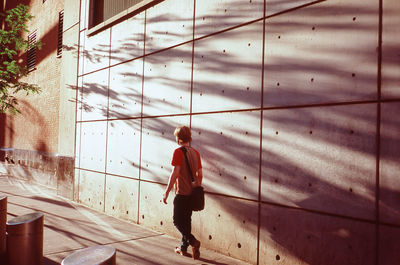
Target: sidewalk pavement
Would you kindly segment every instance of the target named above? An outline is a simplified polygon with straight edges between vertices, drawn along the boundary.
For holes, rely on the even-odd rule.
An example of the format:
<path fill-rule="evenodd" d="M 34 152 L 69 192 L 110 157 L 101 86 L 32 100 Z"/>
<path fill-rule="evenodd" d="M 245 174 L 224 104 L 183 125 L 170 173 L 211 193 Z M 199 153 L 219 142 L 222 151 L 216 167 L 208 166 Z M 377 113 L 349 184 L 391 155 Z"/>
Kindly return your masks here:
<path fill-rule="evenodd" d="M 117 250 L 116 256 L 118 265 L 166 264 L 170 265 L 181 264 L 218 264 L 241 265 L 246 263 L 201 247 L 201 258 L 197 260 L 175 254 L 173 250 L 178 244 L 179 240 L 160 233 L 149 230 L 139 225 L 114 218 L 76 203 L 54 195 L 45 188 L 30 184 L 22 180 L 16 179 L 0 173 L 0 194 L 5 194 L 8 200 L 7 209 L 7 221 L 17 216 L 38 211 L 44 213 L 44 235 L 43 250 L 44 254 L 43 265 L 49 265 L 60 264 L 63 259 L 75 251 L 88 247 L 98 245 L 110 245 Z"/>

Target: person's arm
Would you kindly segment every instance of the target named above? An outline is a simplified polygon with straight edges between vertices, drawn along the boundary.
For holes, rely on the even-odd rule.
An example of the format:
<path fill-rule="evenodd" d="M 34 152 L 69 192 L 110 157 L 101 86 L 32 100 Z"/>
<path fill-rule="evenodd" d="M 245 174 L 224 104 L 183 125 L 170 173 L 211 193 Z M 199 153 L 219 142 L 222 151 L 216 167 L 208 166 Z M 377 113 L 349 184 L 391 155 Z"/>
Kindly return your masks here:
<path fill-rule="evenodd" d="M 169 193 L 173 187 L 174 184 L 177 178 L 180 171 L 180 166 L 174 166 L 174 167 L 169 178 L 168 184 L 164 194 L 163 195 L 163 201 L 166 205 L 167 203 L 167 199 L 169 195 Z"/>
<path fill-rule="evenodd" d="M 200 185 L 201 187 L 202 183 L 203 176 L 202 172 L 202 168 L 199 168 L 197 172 L 197 177 L 198 185 Z"/>

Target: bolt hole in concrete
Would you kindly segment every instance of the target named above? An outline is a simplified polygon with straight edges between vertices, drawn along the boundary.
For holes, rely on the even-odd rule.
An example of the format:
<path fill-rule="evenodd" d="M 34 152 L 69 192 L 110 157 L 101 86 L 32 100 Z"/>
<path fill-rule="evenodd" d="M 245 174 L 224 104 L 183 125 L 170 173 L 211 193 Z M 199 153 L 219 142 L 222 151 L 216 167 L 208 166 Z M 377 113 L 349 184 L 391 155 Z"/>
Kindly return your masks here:
<path fill-rule="evenodd" d="M 247 178 L 247 176 L 244 176 L 244 180 L 248 179 Z"/>
<path fill-rule="evenodd" d="M 208 240 L 212 240 L 212 236 L 210 234 L 208 238 L 210 239 Z"/>
<path fill-rule="evenodd" d="M 353 17 L 353 21 L 357 20 L 356 19 L 356 17 Z"/>
<path fill-rule="evenodd" d="M 241 248 L 241 244 L 239 243 L 237 244 L 238 248 Z"/>
<path fill-rule="evenodd" d="M 276 260 L 280 260 L 280 256 L 278 255 L 276 255 Z"/>
<path fill-rule="evenodd" d="M 276 131 L 275 134 L 278 135 L 278 131 Z"/>
<path fill-rule="evenodd" d="M 143 214 L 142 217 L 143 220 L 145 218 Z"/>
<path fill-rule="evenodd" d="M 163 225 L 163 221 L 160 221 L 160 225 L 162 226 Z"/>

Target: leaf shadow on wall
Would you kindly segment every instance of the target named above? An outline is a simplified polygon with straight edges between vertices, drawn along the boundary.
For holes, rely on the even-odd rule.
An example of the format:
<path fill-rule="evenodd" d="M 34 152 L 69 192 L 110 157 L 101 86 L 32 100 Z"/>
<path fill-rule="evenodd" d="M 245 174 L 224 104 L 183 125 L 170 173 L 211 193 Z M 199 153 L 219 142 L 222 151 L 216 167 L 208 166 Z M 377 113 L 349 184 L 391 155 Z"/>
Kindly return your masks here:
<path fill-rule="evenodd" d="M 260 225 L 260 257 L 265 258 L 261 263 L 283 260 L 292 257 L 308 264 L 372 264 L 375 260 L 376 240 L 375 236 L 376 146 L 377 99 L 376 88 L 376 61 L 375 44 L 363 46 L 347 45 L 340 41 L 313 46 L 307 39 L 322 40 L 327 33 L 339 37 L 353 35 L 355 30 L 370 41 L 369 35 L 376 32 L 378 15 L 375 9 L 335 7 L 331 8 L 316 5 L 307 8 L 267 19 L 266 60 L 264 67 L 264 95 L 260 89 L 249 89 L 246 97 L 242 97 L 246 84 L 228 86 L 220 79 L 194 79 L 193 90 L 193 104 L 202 96 L 222 102 L 220 106 L 211 106 L 215 112 L 211 113 L 197 112 L 190 113 L 194 138 L 193 145 L 202 153 L 207 195 L 208 199 L 214 201 L 222 213 L 226 213 L 242 230 L 240 238 L 249 235 L 247 242 L 223 243 L 220 247 L 229 251 L 245 251 L 256 245 L 257 229 Z M 144 97 L 151 98 L 155 109 L 160 103 L 159 112 L 126 114 L 131 102 L 141 102 L 143 109 L 151 105 L 142 100 L 141 94 L 126 81 L 126 93 L 118 94 L 119 86 L 108 95 L 105 87 L 98 88 L 96 83 L 83 85 L 83 98 L 93 93 L 103 97 L 102 102 L 106 102 L 107 98 L 122 102 L 119 109 L 114 109 L 111 116 L 120 119 L 147 119 L 151 121 L 146 129 L 159 137 L 159 141 L 146 147 L 160 154 L 160 159 L 142 161 L 142 167 L 151 182 L 166 184 L 168 169 L 160 169 L 170 157 L 171 151 L 164 151 L 166 146 L 172 146 L 175 124 L 165 118 L 188 116 L 188 112 L 160 112 L 166 105 L 170 109 L 180 109 L 180 105 L 172 101 L 163 102 L 157 93 L 146 95 L 147 89 L 142 90 Z M 194 46 L 206 49 L 206 60 L 194 71 L 202 71 L 204 75 L 234 78 L 243 74 L 239 69 L 246 69 L 250 72 L 258 72 L 261 87 L 261 61 L 257 64 L 243 62 L 237 63 L 237 54 L 223 54 L 207 44 L 208 40 L 220 37 L 222 33 L 196 41 Z M 179 58 L 191 58 L 192 52 L 175 48 L 147 56 L 144 63 L 157 65 Z M 161 74 L 143 78 L 154 85 L 153 89 L 157 90 L 157 84 L 180 90 L 182 94 L 187 93 L 187 82 Z M 385 187 L 379 192 L 389 195 L 381 199 L 394 215 L 396 210 L 391 198 L 399 195 L 398 191 Z M 222 223 L 209 238 L 208 245 L 218 244 L 225 239 L 227 231 Z M 248 103 L 248 98 L 259 99 L 250 110 L 239 109 Z M 394 150 L 380 157 L 398 163 Z M 307 21 L 317 21 L 322 15 L 335 16 L 335 20 L 322 20 L 315 25 Z M 364 63 L 346 66 L 349 54 L 356 54 L 354 61 Z M 261 115 L 261 96 L 264 100 L 262 135 L 260 137 Z M 245 26 L 237 36 L 238 40 L 247 34 L 252 35 L 258 32 L 246 32 Z M 240 108 L 225 109 L 223 104 L 228 100 Z M 99 108 L 104 117 L 110 117 L 110 109 Z M 399 123 L 395 121 L 386 121 L 391 128 L 399 128 Z M 382 134 L 381 143 L 396 142 Z M 261 199 L 260 223 L 258 223 L 258 198 Z M 277 50 L 283 45 L 292 54 Z M 83 107 L 84 112 L 96 109 L 95 105 L 90 108 Z M 230 34 L 229 40 L 235 43 L 235 34 Z M 291 43 L 281 43 L 287 37 L 291 37 Z M 303 37 L 294 34 L 298 31 L 304 33 Z M 144 168 L 145 163 L 151 163 L 151 168 Z M 219 219 L 218 212 L 213 212 L 214 218 Z M 124 153 L 132 152 L 120 146 Z M 203 241 L 207 241 L 207 235 L 201 235 Z M 397 63 L 388 61 L 388 67 Z M 248 124 L 255 119 L 257 124 Z M 314 35 L 322 32 L 322 37 Z M 127 70 L 124 75 L 131 75 Z"/>

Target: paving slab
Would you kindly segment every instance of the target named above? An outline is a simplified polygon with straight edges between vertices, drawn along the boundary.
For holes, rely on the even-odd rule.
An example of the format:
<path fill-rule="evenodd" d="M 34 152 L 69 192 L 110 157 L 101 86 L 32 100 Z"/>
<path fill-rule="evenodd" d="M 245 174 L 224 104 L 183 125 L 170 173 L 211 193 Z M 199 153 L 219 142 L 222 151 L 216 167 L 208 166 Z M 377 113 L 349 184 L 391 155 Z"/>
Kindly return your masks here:
<path fill-rule="evenodd" d="M 232 265 L 249 264 L 201 247 L 201 259 L 196 260 L 178 255 L 173 252 L 174 247 L 178 244 L 179 240 L 164 234 L 147 229 L 139 225 L 115 218 L 60 197 L 47 188 L 32 184 L 22 180 L 14 178 L 6 174 L 0 173 L 0 194 L 7 195 L 7 219 L 37 211 L 44 213 L 44 220 L 43 265 L 49 265 L 60 264 L 63 259 L 74 252 L 84 248 L 99 245 L 109 245 L 115 248 L 117 252 L 117 265 L 184 264 L 216 264 L 220 265 L 227 264 Z"/>

